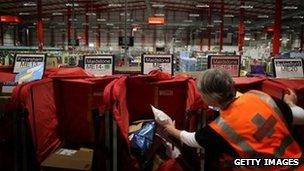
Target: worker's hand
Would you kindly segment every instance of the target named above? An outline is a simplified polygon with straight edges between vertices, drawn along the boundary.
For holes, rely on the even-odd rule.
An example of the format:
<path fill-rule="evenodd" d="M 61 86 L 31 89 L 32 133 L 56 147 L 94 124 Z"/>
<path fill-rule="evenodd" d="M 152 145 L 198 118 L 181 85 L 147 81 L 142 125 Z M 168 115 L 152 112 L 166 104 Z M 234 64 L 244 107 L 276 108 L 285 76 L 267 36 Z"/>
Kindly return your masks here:
<path fill-rule="evenodd" d="M 180 134 L 180 130 L 176 129 L 175 126 L 175 121 L 171 122 L 173 123 L 168 123 L 162 126 L 164 126 L 164 129 L 168 134 L 173 136 L 179 139 Z"/>
<path fill-rule="evenodd" d="M 283 98 L 284 102 L 290 106 L 295 106 L 297 102 L 297 97 L 294 91 L 288 88 L 288 93 L 285 93 Z"/>

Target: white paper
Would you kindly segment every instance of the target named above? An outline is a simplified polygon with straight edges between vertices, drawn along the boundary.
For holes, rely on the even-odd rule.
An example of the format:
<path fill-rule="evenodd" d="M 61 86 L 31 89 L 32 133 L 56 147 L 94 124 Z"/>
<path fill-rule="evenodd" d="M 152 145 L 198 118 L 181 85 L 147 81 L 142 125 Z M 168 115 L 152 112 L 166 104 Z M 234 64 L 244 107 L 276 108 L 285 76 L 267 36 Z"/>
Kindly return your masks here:
<path fill-rule="evenodd" d="M 65 155 L 70 156 L 74 155 L 77 151 L 78 150 L 63 149 L 61 149 L 56 152 L 56 153 L 60 155 Z"/>
<path fill-rule="evenodd" d="M 158 109 L 151 105 L 152 111 L 153 111 L 156 122 L 162 125 L 169 124 L 167 123 L 172 123 L 172 119 L 166 114 L 162 111 Z"/>

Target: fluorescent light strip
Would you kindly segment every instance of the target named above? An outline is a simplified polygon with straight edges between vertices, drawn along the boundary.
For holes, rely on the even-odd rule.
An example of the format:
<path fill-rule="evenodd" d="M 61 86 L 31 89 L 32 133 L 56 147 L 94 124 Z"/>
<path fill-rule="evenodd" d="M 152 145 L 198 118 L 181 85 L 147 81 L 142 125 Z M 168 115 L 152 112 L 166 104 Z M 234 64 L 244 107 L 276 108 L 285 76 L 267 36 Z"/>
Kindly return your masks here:
<path fill-rule="evenodd" d="M 51 14 L 55 16 L 63 15 L 63 13 L 59 12 L 55 12 Z"/>
<path fill-rule="evenodd" d="M 22 5 L 25 6 L 31 7 L 32 6 L 36 6 L 36 3 L 32 2 L 26 2 Z"/>
<path fill-rule="evenodd" d="M 269 16 L 267 15 L 258 15 L 257 18 L 269 18 Z"/>
<path fill-rule="evenodd" d="M 155 7 L 162 8 L 166 6 L 163 4 L 152 4 L 152 7 Z"/>
<path fill-rule="evenodd" d="M 299 8 L 296 6 L 284 6 L 283 9 L 288 10 L 295 10 Z"/>
<path fill-rule="evenodd" d="M 67 3 L 66 6 L 69 7 L 73 7 L 73 3 Z M 74 3 L 74 7 L 78 7 L 79 5 L 80 4 Z"/>
<path fill-rule="evenodd" d="M 30 13 L 28 12 L 20 12 L 19 15 L 30 15 Z"/>
<path fill-rule="evenodd" d="M 247 9 L 252 9 L 254 7 L 251 5 L 241 5 L 240 8 Z"/>
<path fill-rule="evenodd" d="M 209 5 L 207 4 L 197 4 L 196 7 L 199 8 L 209 8 Z"/>
<path fill-rule="evenodd" d="M 197 14 L 189 14 L 189 17 L 199 17 L 201 15 Z"/>

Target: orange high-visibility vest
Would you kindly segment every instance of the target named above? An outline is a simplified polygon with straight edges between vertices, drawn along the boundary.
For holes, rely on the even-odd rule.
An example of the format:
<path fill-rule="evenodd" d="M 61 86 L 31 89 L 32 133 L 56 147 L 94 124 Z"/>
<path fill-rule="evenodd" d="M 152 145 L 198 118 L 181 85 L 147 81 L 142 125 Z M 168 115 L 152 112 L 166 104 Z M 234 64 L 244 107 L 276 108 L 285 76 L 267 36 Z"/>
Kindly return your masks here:
<path fill-rule="evenodd" d="M 277 111 L 269 101 L 265 100 L 265 96 L 261 93 L 248 92 L 244 94 L 229 105 L 228 108 L 220 112 L 220 116 L 208 125 L 225 139 L 242 158 L 254 158 L 258 157 L 275 158 L 300 158 L 302 154 L 300 147 L 289 132 L 285 122 Z"/>

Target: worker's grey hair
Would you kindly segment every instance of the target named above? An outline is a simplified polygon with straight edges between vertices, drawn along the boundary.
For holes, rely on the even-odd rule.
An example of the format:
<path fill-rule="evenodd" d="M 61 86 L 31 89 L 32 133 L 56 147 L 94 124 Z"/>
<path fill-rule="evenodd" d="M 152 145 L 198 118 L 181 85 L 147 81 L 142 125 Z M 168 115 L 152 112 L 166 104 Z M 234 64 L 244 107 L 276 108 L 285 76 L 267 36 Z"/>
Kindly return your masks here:
<path fill-rule="evenodd" d="M 201 91 L 203 95 L 216 101 L 220 104 L 220 108 L 226 108 L 235 97 L 236 93 L 234 86 L 234 82 L 232 78 L 229 73 L 224 70 L 220 69 L 209 69 L 205 71 L 199 76 L 198 82 L 198 86 Z"/>

